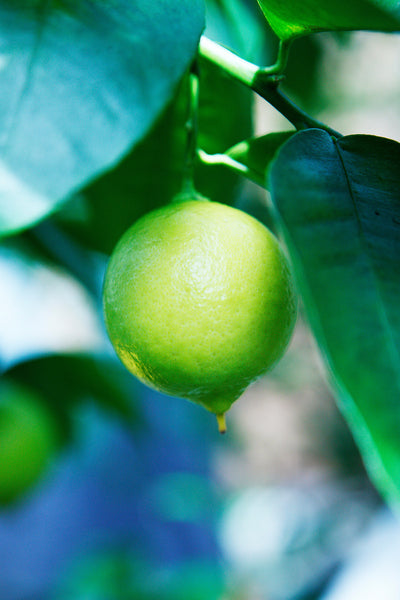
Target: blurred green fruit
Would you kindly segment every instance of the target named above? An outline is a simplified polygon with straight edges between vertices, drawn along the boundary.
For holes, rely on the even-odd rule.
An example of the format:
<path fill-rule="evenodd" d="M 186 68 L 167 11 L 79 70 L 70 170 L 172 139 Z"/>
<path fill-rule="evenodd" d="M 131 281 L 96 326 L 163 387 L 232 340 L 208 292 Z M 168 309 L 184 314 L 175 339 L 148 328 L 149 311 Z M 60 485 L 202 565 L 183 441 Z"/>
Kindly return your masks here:
<path fill-rule="evenodd" d="M 58 445 L 59 439 L 59 433 L 57 424 L 53 416 L 42 401 L 29 390 L 12 384 L 4 384 L 0 389 L 0 504 L 7 504 L 19 498 L 33 486 L 44 472 L 50 461 Z"/>
<path fill-rule="evenodd" d="M 288 343 L 295 322 L 296 304 L 292 280 L 287 261 L 276 239 L 267 228 L 246 213 L 219 203 L 196 199 L 173 203 L 150 213 L 140 219 L 122 237 L 110 259 L 104 285 L 104 306 L 107 329 L 115 350 L 126 367 L 143 382 L 160 391 L 199 403 L 219 417 L 220 430 L 224 430 L 224 414 L 249 384 L 266 371 L 281 357 Z"/>

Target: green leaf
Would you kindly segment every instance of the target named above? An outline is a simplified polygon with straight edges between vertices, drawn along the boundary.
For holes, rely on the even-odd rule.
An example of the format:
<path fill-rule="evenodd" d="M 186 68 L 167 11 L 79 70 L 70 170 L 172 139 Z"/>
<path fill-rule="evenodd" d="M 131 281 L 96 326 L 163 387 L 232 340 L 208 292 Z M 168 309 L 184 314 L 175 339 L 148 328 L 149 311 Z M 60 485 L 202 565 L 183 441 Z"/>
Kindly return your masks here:
<path fill-rule="evenodd" d="M 365 30 L 393 32 L 400 30 L 400 10 L 397 0 L 284 0 L 258 0 L 266 18 L 274 31 L 283 40 L 291 39 L 318 31 L 341 30 Z"/>
<path fill-rule="evenodd" d="M 206 26 L 205 35 L 219 43 L 229 48 L 241 57 L 255 63 L 260 64 L 264 63 L 266 48 L 265 22 L 256 4 L 243 2 L 243 0 L 206 0 Z"/>
<path fill-rule="evenodd" d="M 267 185 L 266 175 L 270 164 L 281 145 L 289 139 L 295 133 L 291 131 L 286 131 L 267 134 L 263 136 L 248 139 L 241 142 L 230 148 L 226 154 L 230 157 L 242 164 L 248 167 L 249 171 L 246 175 L 255 182 L 263 187 Z"/>
<path fill-rule="evenodd" d="M 386 497 L 393 501 L 399 501 L 400 477 L 400 213 L 400 144 L 391 140 L 370 136 L 354 135 L 335 140 L 323 131 L 315 129 L 298 133 L 283 146 L 271 168 L 270 176 L 272 197 L 297 276 L 310 322 L 338 389 L 341 407 L 361 450 L 372 480 Z"/>
<path fill-rule="evenodd" d="M 177 90 L 177 94 L 150 132 L 117 167 L 102 176 L 81 191 L 77 197 L 56 215 L 58 226 L 92 248 L 109 254 L 120 237 L 131 224 L 146 212 L 168 203 L 181 188 L 186 148 L 186 132 L 185 125 L 188 114 L 188 86 L 186 76 Z M 253 100 L 249 91 L 232 80 L 226 78 L 217 67 L 206 61 L 200 61 L 199 144 L 210 152 L 223 151 L 243 137 L 251 136 L 252 130 L 251 108 Z M 222 167 L 212 168 L 199 164 L 195 168 L 195 184 L 202 194 L 220 202 L 233 203 L 238 177 Z"/>
<path fill-rule="evenodd" d="M 0 45 L 2 49 L 0 70 L 0 236 L 31 225 L 59 207 L 66 197 L 100 172 L 114 164 L 136 143 L 143 137 L 173 94 L 176 85 L 193 57 L 204 22 L 204 0 L 114 0 L 110 2 L 94 2 L 90 0 L 66 0 L 55 2 L 21 0 L 17 3 L 1 0 L 0 5 Z"/>

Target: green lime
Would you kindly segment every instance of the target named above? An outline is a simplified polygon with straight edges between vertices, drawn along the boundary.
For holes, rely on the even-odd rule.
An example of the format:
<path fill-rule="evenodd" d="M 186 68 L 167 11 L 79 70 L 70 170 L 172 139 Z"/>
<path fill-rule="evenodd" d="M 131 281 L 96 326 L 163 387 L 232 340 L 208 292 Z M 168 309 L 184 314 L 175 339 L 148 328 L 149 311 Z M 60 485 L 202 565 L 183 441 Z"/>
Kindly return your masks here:
<path fill-rule="evenodd" d="M 44 472 L 58 446 L 60 434 L 55 419 L 46 406 L 38 397 L 29 390 L 13 384 L 6 384 L 1 387 L 0 394 L 0 503 L 5 504 L 14 501 L 30 489 L 37 481 Z"/>
<path fill-rule="evenodd" d="M 167 394 L 185 398 L 200 404 L 218 416 L 220 429 L 225 430 L 224 414 L 249 384 L 270 368 L 282 355 L 289 341 L 296 317 L 296 300 L 291 275 L 286 258 L 273 234 L 258 221 L 244 212 L 219 203 L 195 199 L 174 203 L 149 213 L 137 221 L 122 237 L 111 256 L 104 284 L 104 306 L 106 323 L 111 341 L 120 359 L 133 374 L 148 385 Z"/>

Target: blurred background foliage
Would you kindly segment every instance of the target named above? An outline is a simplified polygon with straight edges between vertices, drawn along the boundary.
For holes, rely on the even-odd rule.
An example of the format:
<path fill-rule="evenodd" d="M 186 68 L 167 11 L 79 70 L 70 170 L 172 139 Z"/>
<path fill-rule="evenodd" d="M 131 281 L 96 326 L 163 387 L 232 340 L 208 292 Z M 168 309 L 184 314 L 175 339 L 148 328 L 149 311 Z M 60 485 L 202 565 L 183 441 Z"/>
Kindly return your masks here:
<path fill-rule="evenodd" d="M 228 435 L 221 439 L 211 416 L 197 406 L 150 391 L 131 377 L 118 362 L 106 337 L 101 312 L 101 286 L 107 258 L 121 233 L 139 216 L 167 201 L 180 187 L 187 104 L 185 75 L 175 95 L 148 135 L 113 168 L 78 191 L 60 211 L 37 226 L 0 243 L 0 369 L 0 478 L 0 599 L 5 600 L 349 600 L 353 598 L 399 600 L 400 578 L 396 561 L 400 551 L 400 526 L 380 500 L 366 476 L 357 448 L 334 402 L 316 348 L 301 314 L 288 354 L 269 375 L 250 388 L 228 414 Z M 371 133 L 400 139 L 398 37 L 380 34 L 343 34 L 312 35 L 294 42 L 283 85 L 286 92 L 305 109 L 343 133 Z M 222 152 L 252 134 L 290 130 L 288 123 L 264 102 L 205 64 L 200 64 L 200 146 L 208 152 Z M 207 34 L 251 60 L 264 65 L 273 63 L 278 45 L 254 0 L 207 0 Z M 210 198 L 240 207 L 271 225 L 265 191 L 218 166 L 197 166 L 197 188 Z M 25 424 L 38 438 L 27 435 L 11 455 L 4 442 L 12 431 L 23 433 Z"/>

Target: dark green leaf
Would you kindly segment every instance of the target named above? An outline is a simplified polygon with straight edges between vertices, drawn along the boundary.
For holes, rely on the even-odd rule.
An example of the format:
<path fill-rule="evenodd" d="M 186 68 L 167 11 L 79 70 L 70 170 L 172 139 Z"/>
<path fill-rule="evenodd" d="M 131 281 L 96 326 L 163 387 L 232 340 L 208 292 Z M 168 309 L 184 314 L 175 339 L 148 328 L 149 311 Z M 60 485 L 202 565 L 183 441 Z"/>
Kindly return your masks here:
<path fill-rule="evenodd" d="M 400 30 L 400 11 L 397 0 L 289 0 L 285 1 L 279 0 L 258 0 L 261 7 L 271 27 L 281 39 L 290 39 L 318 31 L 341 30 L 368 30 L 393 32 Z"/>
<path fill-rule="evenodd" d="M 55 210 L 67 196 L 97 174 L 114 163 L 142 138 L 172 95 L 176 85 L 194 54 L 204 22 L 204 0 L 117 0 L 110 2 L 94 2 L 90 0 L 68 0 L 49 2 L 27 0 L 16 3 L 2 0 L 0 4 L 0 44 L 2 48 L 0 70 L 0 235 L 28 226 Z"/>
<path fill-rule="evenodd" d="M 288 248 L 291 255 L 310 322 L 339 391 L 340 404 L 362 452 L 371 477 L 382 493 L 392 500 L 398 500 L 400 485 L 400 222 L 400 143 L 378 137 L 355 135 L 335 140 L 322 130 L 308 130 L 297 134 L 281 148 L 271 170 L 271 191 Z"/>

